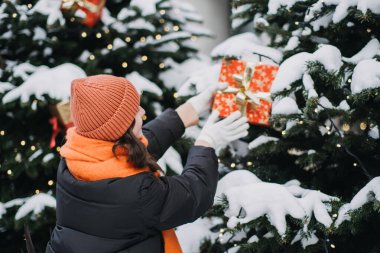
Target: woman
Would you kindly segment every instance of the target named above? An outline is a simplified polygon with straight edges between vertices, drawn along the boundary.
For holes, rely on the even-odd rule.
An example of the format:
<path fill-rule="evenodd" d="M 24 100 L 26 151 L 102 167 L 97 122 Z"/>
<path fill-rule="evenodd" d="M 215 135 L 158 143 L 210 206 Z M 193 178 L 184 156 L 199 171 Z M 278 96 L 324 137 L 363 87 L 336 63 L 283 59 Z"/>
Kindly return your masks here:
<path fill-rule="evenodd" d="M 160 252 L 171 253 L 182 252 L 173 228 L 197 219 L 212 205 L 218 178 L 218 164 L 214 149 L 247 135 L 248 124 L 245 117 L 241 118 L 240 112 L 236 112 L 229 117 L 217 122 L 218 113 L 213 112 L 206 123 L 194 145 L 189 152 L 185 167 L 181 175 L 169 177 L 160 175 L 161 168 L 155 163 L 175 141 L 182 136 L 186 127 L 197 124 L 199 114 L 209 110 L 212 96 L 218 87 L 211 88 L 192 98 L 175 110 L 169 109 L 142 127 L 142 118 L 145 112 L 139 105 L 140 97 L 133 85 L 127 79 L 108 75 L 99 75 L 73 80 L 71 88 L 71 111 L 74 127 L 68 130 L 65 143 L 62 147 L 60 153 L 62 157 L 57 174 L 57 222 L 45 252 L 74 253 L 109 253 L 113 252 L 152 253 Z"/>

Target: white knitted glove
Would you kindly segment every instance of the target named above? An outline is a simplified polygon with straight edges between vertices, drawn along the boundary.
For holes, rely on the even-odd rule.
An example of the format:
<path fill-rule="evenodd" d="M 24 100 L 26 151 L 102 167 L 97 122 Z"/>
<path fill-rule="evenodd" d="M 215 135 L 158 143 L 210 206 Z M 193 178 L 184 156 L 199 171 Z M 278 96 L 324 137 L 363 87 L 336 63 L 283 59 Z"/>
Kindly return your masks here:
<path fill-rule="evenodd" d="M 246 117 L 241 117 L 241 112 L 237 111 L 233 113 L 229 116 L 217 122 L 216 122 L 220 113 L 216 110 L 212 112 L 212 113 L 201 131 L 199 136 L 197 140 L 205 141 L 212 145 L 216 150 L 225 146 L 230 142 L 246 136 L 248 135 L 248 131 L 249 125 L 247 122 L 248 121 Z"/>
<path fill-rule="evenodd" d="M 206 112 L 210 111 L 213 96 L 216 92 L 218 90 L 226 88 L 228 85 L 225 83 L 217 83 L 211 86 L 210 86 L 203 91 L 199 94 L 191 98 L 186 102 L 188 102 L 192 105 L 196 112 L 197 112 L 198 116 Z"/>

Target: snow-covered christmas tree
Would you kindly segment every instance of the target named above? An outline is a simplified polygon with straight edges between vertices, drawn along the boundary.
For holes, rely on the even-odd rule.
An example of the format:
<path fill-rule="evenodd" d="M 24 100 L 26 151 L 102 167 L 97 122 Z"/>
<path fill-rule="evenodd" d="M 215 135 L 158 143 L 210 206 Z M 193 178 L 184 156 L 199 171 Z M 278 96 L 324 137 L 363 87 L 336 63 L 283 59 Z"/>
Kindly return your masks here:
<path fill-rule="evenodd" d="M 142 105 L 147 113 L 147 120 L 153 118 L 165 108 L 174 106 L 176 93 L 175 87 L 167 85 L 159 79 L 159 73 L 197 54 L 196 40 L 201 36 L 210 36 L 209 32 L 201 25 L 202 19 L 189 3 L 175 0 L 125 1 L 118 0 L 98 1 L 30 0 L 5 0 L 0 5 L 0 194 L 0 244 L 1 252 L 18 252 L 24 248 L 24 224 L 29 226 L 37 252 L 43 252 L 55 222 L 55 201 L 54 194 L 56 173 L 59 157 L 59 149 L 69 122 L 64 120 L 65 101 L 69 98 L 71 80 L 89 75 L 104 73 L 128 77 L 142 92 Z M 159 162 L 163 168 L 169 167 L 180 170 L 182 165 L 180 155 L 173 149 Z"/>
<path fill-rule="evenodd" d="M 180 241 L 186 252 L 380 252 L 380 171 L 379 166 L 380 152 L 379 132 L 380 50 L 380 5 L 378 1 L 366 0 L 353 1 L 333 0 L 290 1 L 284 0 L 254 1 L 237 1 L 232 1 L 232 27 L 251 31 L 233 36 L 215 48 L 211 54 L 214 61 L 188 62 L 178 66 L 178 71 L 191 74 L 179 91 L 180 96 L 190 94 L 194 85 L 200 91 L 206 85 L 217 81 L 221 68 L 221 58 L 243 60 L 255 66 L 268 65 L 280 65 L 270 90 L 272 100 L 271 115 L 268 126 L 252 124 L 249 137 L 232 144 L 219 152 L 221 178 L 219 182 L 213 208 L 205 217 L 178 229 Z M 202 65 L 202 70 L 196 70 L 191 66 Z"/>

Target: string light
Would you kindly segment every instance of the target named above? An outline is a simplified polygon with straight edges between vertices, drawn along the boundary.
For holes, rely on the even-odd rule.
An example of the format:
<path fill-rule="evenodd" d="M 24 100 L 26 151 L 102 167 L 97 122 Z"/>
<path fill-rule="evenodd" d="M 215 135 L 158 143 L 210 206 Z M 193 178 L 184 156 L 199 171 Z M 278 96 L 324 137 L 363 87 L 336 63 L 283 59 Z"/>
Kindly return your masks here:
<path fill-rule="evenodd" d="M 334 249 L 335 249 L 336 246 L 333 244 L 331 244 L 330 247 Z"/>
<path fill-rule="evenodd" d="M 165 32 L 169 32 L 170 31 L 170 27 L 169 26 L 165 26 L 164 29 Z"/>
<path fill-rule="evenodd" d="M 229 167 L 234 168 L 236 167 L 236 164 L 235 163 L 231 163 L 231 166 Z"/>
<path fill-rule="evenodd" d="M 71 22 L 74 22 L 75 20 L 74 16 L 73 18 L 72 16 L 70 19 Z"/>
<path fill-rule="evenodd" d="M 161 18 L 160 20 L 159 18 L 159 22 L 160 24 L 164 24 L 165 22 L 165 20 Z"/>
<path fill-rule="evenodd" d="M 155 37 L 156 40 L 160 40 L 161 39 L 161 35 L 159 34 L 158 33 Z"/>
<path fill-rule="evenodd" d="M 347 82 L 350 83 L 352 82 L 352 79 L 348 79 Z"/>
<path fill-rule="evenodd" d="M 163 15 L 167 12 L 164 10 L 160 10 L 160 14 Z"/>
<path fill-rule="evenodd" d="M 30 3 L 26 5 L 28 6 L 27 7 L 30 9 L 34 6 Z"/>
<path fill-rule="evenodd" d="M 123 68 L 127 68 L 128 67 L 128 63 L 127 62 L 123 62 L 122 65 Z"/>
<path fill-rule="evenodd" d="M 350 99 L 350 96 L 346 96 L 346 99 Z"/>
<path fill-rule="evenodd" d="M 142 117 L 143 122 L 144 121 L 147 120 L 147 116 L 144 114 Z"/>
<path fill-rule="evenodd" d="M 178 98 L 178 94 L 175 92 L 173 95 L 174 98 Z M 220 163 L 220 160 L 219 161 Z"/>
<path fill-rule="evenodd" d="M 335 214 L 333 214 L 333 217 L 336 218 L 338 216 L 335 212 Z"/>
<path fill-rule="evenodd" d="M 107 34 L 111 31 L 109 29 L 105 27 L 103 30 L 104 30 L 105 34 Z"/>
<path fill-rule="evenodd" d="M 95 57 L 92 53 L 89 57 L 90 60 L 94 60 L 95 58 Z"/>
<path fill-rule="evenodd" d="M 25 146 L 26 143 L 25 140 L 23 140 L 20 142 L 21 146 Z"/>
<path fill-rule="evenodd" d="M 13 173 L 12 170 L 8 169 L 7 172 L 7 173 L 10 177 Z"/>
<path fill-rule="evenodd" d="M 146 61 L 148 60 L 148 56 L 144 55 L 141 57 L 141 60 L 145 62 Z"/>
<path fill-rule="evenodd" d="M 33 145 L 30 147 L 32 151 L 33 151 L 37 148 Z"/>
<path fill-rule="evenodd" d="M 247 166 L 252 166 L 254 164 L 250 161 L 248 161 L 247 164 Z"/>
<path fill-rule="evenodd" d="M 102 36 L 103 35 L 99 32 L 97 33 L 96 34 L 96 38 L 100 39 Z"/>
<path fill-rule="evenodd" d="M 39 188 L 38 190 L 37 188 L 35 191 L 35 194 L 39 194 L 40 192 Z"/>
<path fill-rule="evenodd" d="M 341 144 L 338 143 L 336 146 L 336 147 L 341 148 Z"/>
<path fill-rule="evenodd" d="M 299 23 L 298 20 L 297 22 L 296 20 L 295 25 L 297 25 L 298 27 Z"/>
<path fill-rule="evenodd" d="M 82 32 L 81 35 L 81 37 L 86 38 L 87 37 L 87 33 L 86 32 Z"/>
<path fill-rule="evenodd" d="M 302 125 L 304 123 L 301 119 L 301 121 L 299 121 L 299 124 Z"/>
<path fill-rule="evenodd" d="M 113 48 L 112 44 L 108 44 L 107 47 L 107 49 L 111 50 Z"/>
<path fill-rule="evenodd" d="M 159 66 L 160 70 L 161 69 L 165 68 L 165 64 L 164 63 L 160 63 Z"/>
<path fill-rule="evenodd" d="M 131 37 L 126 37 L 125 40 L 127 42 L 131 42 Z"/>
<path fill-rule="evenodd" d="M 371 33 L 373 31 L 369 28 L 367 28 L 367 33 Z"/>
<path fill-rule="evenodd" d="M 318 113 L 318 109 L 317 108 L 313 111 L 316 113 Z"/>
<path fill-rule="evenodd" d="M 179 26 L 175 25 L 174 27 L 173 25 L 173 30 L 175 31 L 179 31 L 180 27 L 179 29 Z"/>
<path fill-rule="evenodd" d="M 12 16 L 14 18 L 15 18 L 19 15 L 17 13 L 13 13 Z"/>
<path fill-rule="evenodd" d="M 357 163 L 356 162 L 352 164 L 354 165 L 352 166 L 357 167 Z"/>
<path fill-rule="evenodd" d="M 53 180 L 49 180 L 48 183 L 49 186 L 51 186 L 55 183 L 54 182 Z"/>
<path fill-rule="evenodd" d="M 360 124 L 360 128 L 361 130 L 365 130 L 367 128 L 367 124 L 365 122 L 361 122 Z"/>
<path fill-rule="evenodd" d="M 5 131 L 3 130 L 1 130 L 0 133 L 1 136 L 4 136 L 5 135 Z"/>
<path fill-rule="evenodd" d="M 58 145 L 56 148 L 57 153 L 58 152 L 60 152 L 60 148 L 61 149 Z"/>
<path fill-rule="evenodd" d="M 146 39 L 143 35 L 141 38 L 140 36 L 140 41 L 143 42 L 147 41 L 146 40 Z"/>
<path fill-rule="evenodd" d="M 346 132 L 350 130 L 350 125 L 348 123 L 344 123 L 342 128 L 344 132 L 345 131 Z"/>
<path fill-rule="evenodd" d="M 283 137 L 286 133 L 286 131 L 284 129 L 282 132 Z"/>

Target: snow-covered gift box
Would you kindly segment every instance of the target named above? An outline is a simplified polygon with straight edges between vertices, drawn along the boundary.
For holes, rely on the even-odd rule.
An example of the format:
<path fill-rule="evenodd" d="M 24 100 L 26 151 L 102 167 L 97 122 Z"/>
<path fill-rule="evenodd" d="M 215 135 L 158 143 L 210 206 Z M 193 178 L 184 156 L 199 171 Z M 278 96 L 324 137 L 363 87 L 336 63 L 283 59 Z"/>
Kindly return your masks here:
<path fill-rule="evenodd" d="M 222 63 L 221 71 L 219 77 L 219 82 L 227 82 L 229 87 L 225 90 L 218 92 L 215 96 L 213 105 L 213 109 L 217 109 L 220 113 L 220 117 L 226 117 L 236 110 L 241 110 L 251 123 L 268 126 L 271 107 L 270 92 L 269 94 L 270 88 L 279 68 L 277 65 L 271 65 L 260 63 L 254 64 L 240 60 L 232 59 L 227 60 L 225 58 Z"/>

